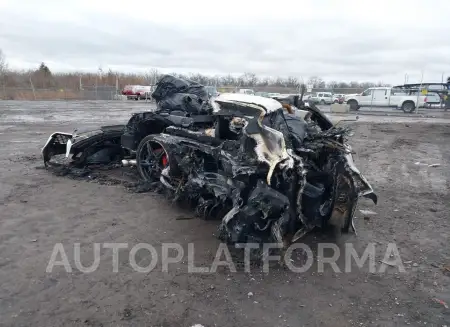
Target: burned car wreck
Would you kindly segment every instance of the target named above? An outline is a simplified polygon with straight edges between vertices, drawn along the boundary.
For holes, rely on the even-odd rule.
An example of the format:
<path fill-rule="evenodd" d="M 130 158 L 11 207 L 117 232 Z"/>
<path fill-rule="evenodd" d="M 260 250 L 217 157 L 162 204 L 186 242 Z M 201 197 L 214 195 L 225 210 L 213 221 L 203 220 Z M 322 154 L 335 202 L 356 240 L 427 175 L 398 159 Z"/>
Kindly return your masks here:
<path fill-rule="evenodd" d="M 202 218 L 220 217 L 219 237 L 228 243 L 263 242 L 274 242 L 288 245 L 297 240 L 316 227 L 322 228 L 333 227 L 341 232 L 348 232 L 353 225 L 353 218 L 359 197 L 365 196 L 377 203 L 377 197 L 369 183 L 353 163 L 351 147 L 346 143 L 350 132 L 347 128 L 334 126 L 328 118 L 314 106 L 304 105 L 298 96 L 286 102 L 251 95 L 228 93 L 211 99 L 200 84 L 165 75 L 158 84 L 153 96 L 157 101 L 157 111 L 134 114 L 126 125 L 102 127 L 93 131 L 77 131 L 73 134 L 63 133 L 53 133 L 42 150 L 45 165 L 51 165 L 54 155 L 63 154 L 70 159 L 68 165 L 84 166 L 122 160 L 126 163 L 135 165 L 142 180 L 159 186 L 175 201 L 188 201 Z"/>

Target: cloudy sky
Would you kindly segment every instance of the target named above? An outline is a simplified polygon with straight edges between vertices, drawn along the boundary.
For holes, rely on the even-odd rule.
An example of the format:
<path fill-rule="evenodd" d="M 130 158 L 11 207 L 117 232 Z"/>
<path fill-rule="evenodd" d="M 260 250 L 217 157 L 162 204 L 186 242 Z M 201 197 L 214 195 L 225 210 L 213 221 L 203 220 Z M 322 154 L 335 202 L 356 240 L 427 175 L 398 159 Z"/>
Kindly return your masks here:
<path fill-rule="evenodd" d="M 442 73 L 450 77 L 450 0 L 376 0 L 306 0 L 248 1 L 238 0 L 208 1 L 196 0 L 140 1 L 92 0 L 0 0 L 0 45 L 11 68 L 24 69 L 33 68 L 43 61 L 54 71 L 96 71 L 99 67 L 127 72 L 144 72 L 154 67 L 164 72 L 197 72 L 211 74 L 221 74 L 251 72 L 264 76 L 294 76 L 305 79 L 314 75 L 330 80 L 384 81 L 390 83 L 403 83 L 406 73 L 410 82 L 420 82 L 421 70 L 425 80 L 440 82 Z"/>

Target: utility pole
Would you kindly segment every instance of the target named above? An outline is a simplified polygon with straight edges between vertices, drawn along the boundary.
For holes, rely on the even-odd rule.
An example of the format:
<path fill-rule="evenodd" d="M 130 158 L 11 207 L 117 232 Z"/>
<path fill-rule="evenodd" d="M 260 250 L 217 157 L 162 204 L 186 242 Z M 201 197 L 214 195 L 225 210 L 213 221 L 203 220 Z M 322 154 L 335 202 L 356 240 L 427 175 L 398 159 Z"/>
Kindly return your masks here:
<path fill-rule="evenodd" d="M 36 100 L 36 95 L 34 86 L 32 82 L 31 75 L 29 77 L 30 84 L 32 89 L 34 100 Z"/>
<path fill-rule="evenodd" d="M 421 94 L 421 90 L 423 82 L 423 78 L 424 74 L 422 70 L 421 76 L 421 80 L 419 89 L 417 94 L 416 107 L 415 113 L 417 114 L 418 113 L 419 103 L 419 99 Z"/>

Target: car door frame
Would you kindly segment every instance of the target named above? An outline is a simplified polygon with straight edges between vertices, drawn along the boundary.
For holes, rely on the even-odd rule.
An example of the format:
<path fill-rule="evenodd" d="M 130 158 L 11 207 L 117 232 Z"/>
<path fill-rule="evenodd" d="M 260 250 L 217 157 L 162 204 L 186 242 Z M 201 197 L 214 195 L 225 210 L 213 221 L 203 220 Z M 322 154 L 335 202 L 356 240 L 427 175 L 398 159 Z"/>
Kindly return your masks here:
<path fill-rule="evenodd" d="M 366 107 L 371 106 L 372 102 L 373 93 L 374 89 L 372 88 L 368 88 L 362 92 L 360 97 L 359 98 L 359 104 L 360 106 L 364 106 Z M 370 91 L 370 95 L 366 95 L 368 96 L 363 95 L 366 91 Z"/>
<path fill-rule="evenodd" d="M 372 106 L 375 107 L 388 107 L 389 105 L 389 100 L 387 92 L 387 88 L 383 88 L 385 89 L 373 89 L 372 92 L 373 99 Z"/>

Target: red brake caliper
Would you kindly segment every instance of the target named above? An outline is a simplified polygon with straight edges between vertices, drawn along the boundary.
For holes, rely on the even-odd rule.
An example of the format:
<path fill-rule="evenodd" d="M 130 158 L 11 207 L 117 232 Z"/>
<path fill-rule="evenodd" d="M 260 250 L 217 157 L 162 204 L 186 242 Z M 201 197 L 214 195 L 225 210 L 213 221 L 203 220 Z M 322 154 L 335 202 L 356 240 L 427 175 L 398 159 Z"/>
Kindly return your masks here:
<path fill-rule="evenodd" d="M 168 163 L 167 156 L 165 152 L 162 157 L 162 161 L 163 167 L 166 167 Z"/>
<path fill-rule="evenodd" d="M 163 153 L 161 157 L 161 162 L 163 167 L 166 167 L 168 163 L 168 159 L 166 154 L 164 150 L 165 149 L 160 148 L 155 150 L 155 154 L 160 154 L 162 151 Z"/>

